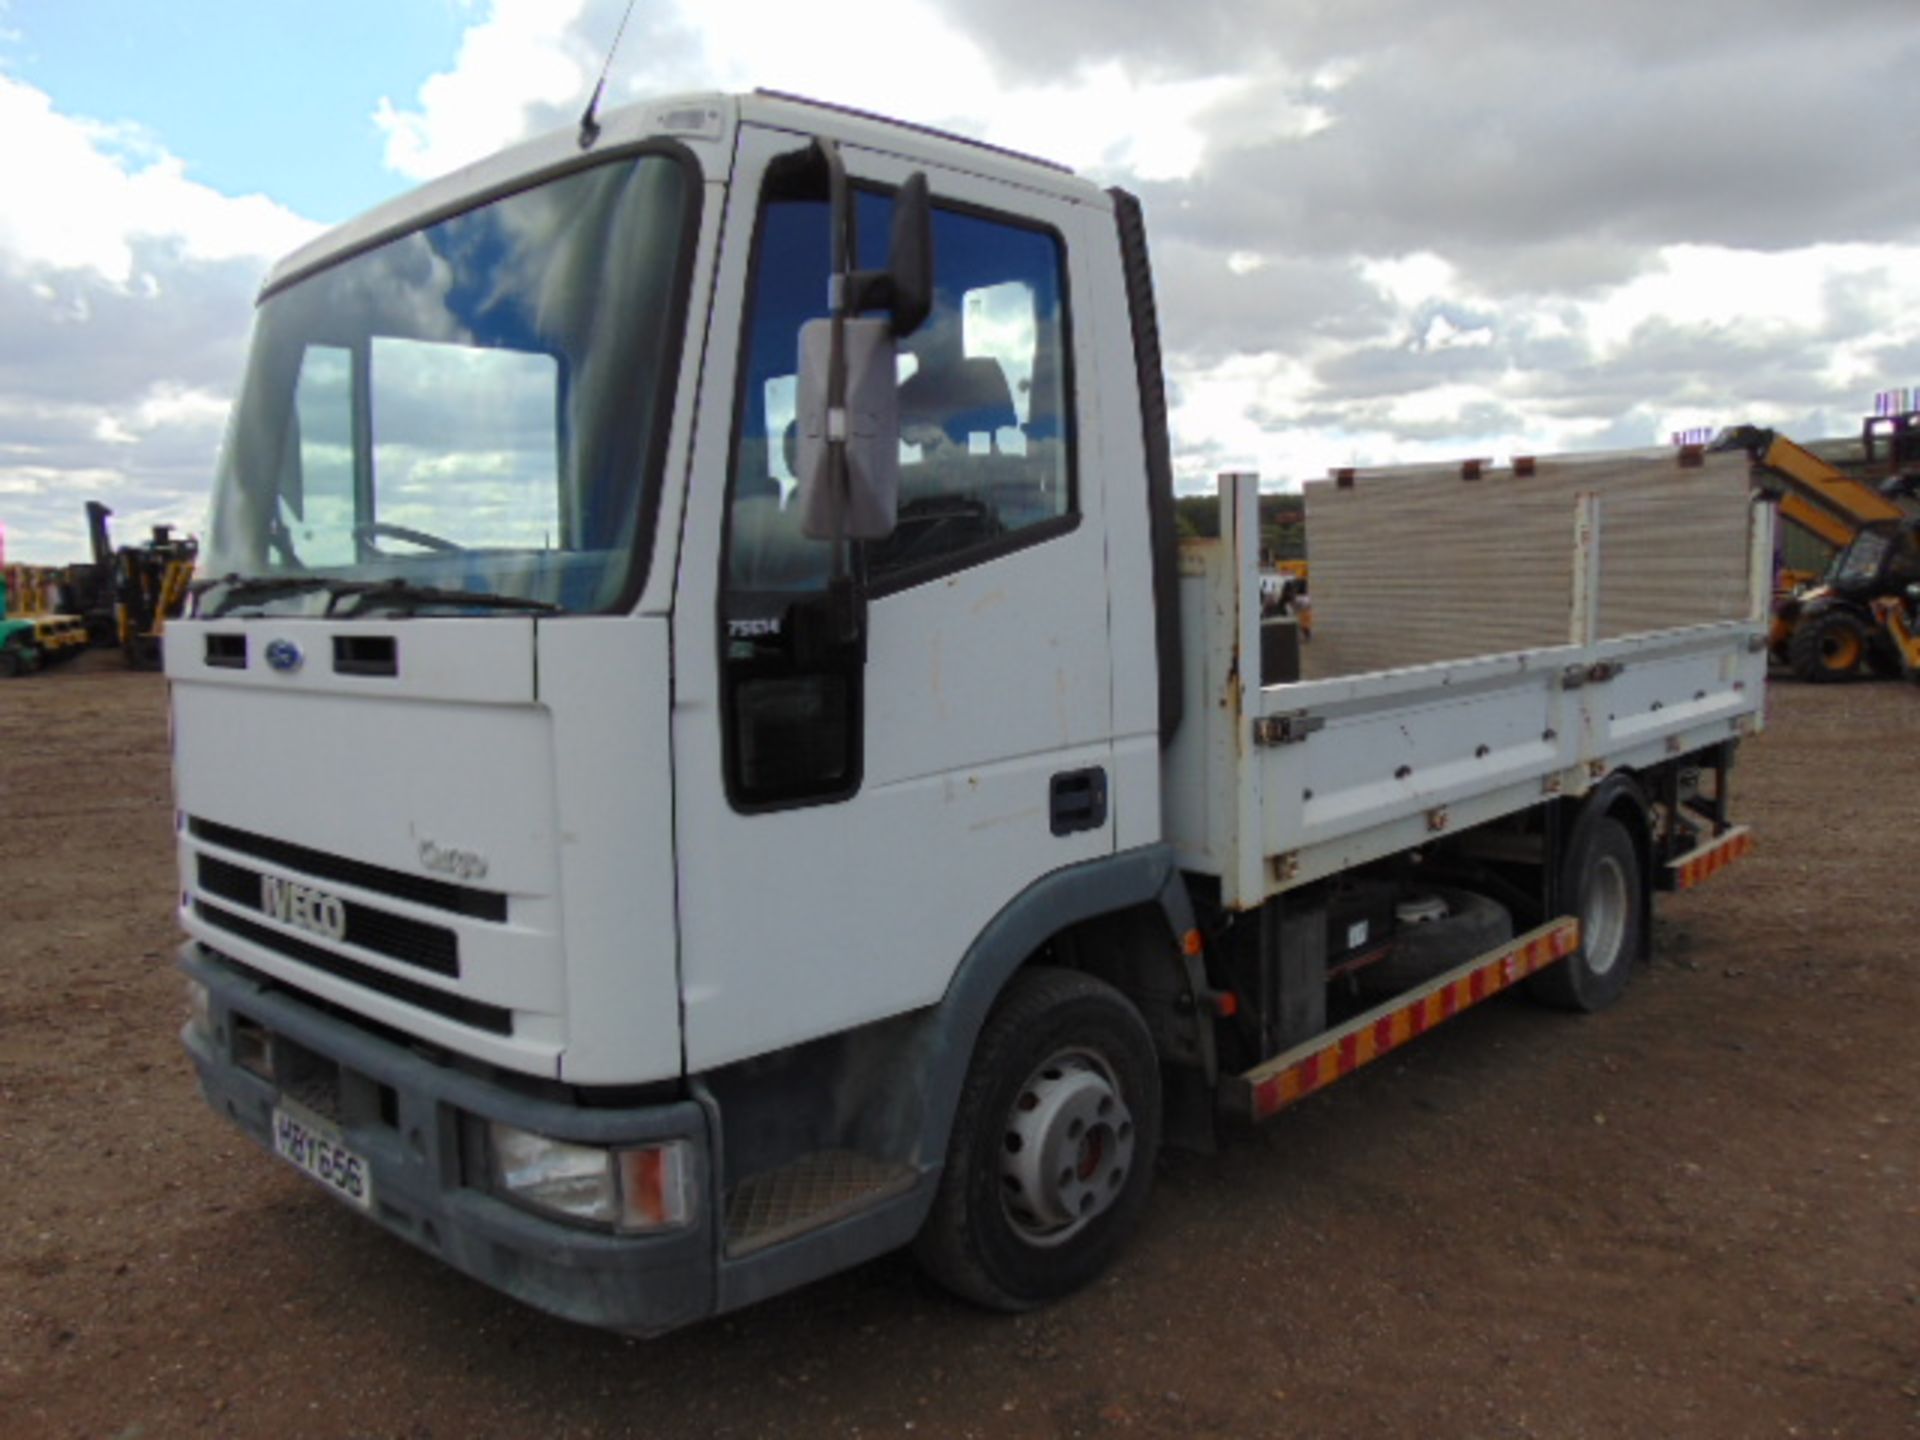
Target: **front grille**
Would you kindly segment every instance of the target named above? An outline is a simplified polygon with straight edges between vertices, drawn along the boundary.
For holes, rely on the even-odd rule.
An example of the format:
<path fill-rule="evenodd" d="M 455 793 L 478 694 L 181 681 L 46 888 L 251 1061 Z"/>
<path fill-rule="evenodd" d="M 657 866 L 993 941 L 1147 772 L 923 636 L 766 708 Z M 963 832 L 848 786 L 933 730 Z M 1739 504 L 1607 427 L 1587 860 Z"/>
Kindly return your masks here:
<path fill-rule="evenodd" d="M 353 900 L 341 900 L 345 921 L 344 942 L 455 979 L 460 975 L 457 937 L 452 930 L 370 908 Z M 201 854 L 196 858 L 199 890 L 264 914 L 261 874 L 217 857 Z"/>
<path fill-rule="evenodd" d="M 400 872 L 259 835 L 198 817 L 188 820 L 188 831 L 196 839 L 297 871 L 477 919 L 503 923 L 507 920 L 508 898 L 505 894 Z"/>
<path fill-rule="evenodd" d="M 472 1027 L 508 1036 L 514 1030 L 511 1010 L 451 994 L 337 955 L 323 947 L 282 933 L 221 907 L 196 898 L 191 906 L 196 919 L 318 970 Z"/>

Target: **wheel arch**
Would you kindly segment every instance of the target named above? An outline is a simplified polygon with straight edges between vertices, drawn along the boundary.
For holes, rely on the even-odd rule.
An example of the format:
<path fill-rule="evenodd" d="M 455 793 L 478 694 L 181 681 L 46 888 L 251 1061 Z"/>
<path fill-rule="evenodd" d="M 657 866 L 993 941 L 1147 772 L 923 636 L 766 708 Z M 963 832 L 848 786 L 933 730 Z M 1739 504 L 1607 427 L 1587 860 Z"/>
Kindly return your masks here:
<path fill-rule="evenodd" d="M 1193 972 L 1184 970 L 1181 937 L 1195 927 L 1190 903 L 1170 845 L 1159 843 L 1049 873 L 1016 896 L 984 927 L 963 956 L 941 1001 L 926 1012 L 919 1050 L 927 1062 L 919 1151 L 922 1164 L 936 1164 L 945 1155 L 956 1105 L 977 1040 L 990 1012 L 1015 976 L 1035 963 L 1056 963 L 1055 950 L 1066 949 L 1069 965 L 1112 984 L 1139 1005 L 1139 975 L 1155 970 L 1152 957 L 1165 954 L 1169 976 L 1188 979 Z M 1167 1040 L 1148 1006 L 1141 1007 L 1157 1049 Z"/>
<path fill-rule="evenodd" d="M 1038 878 L 1001 908 L 966 948 L 941 999 L 925 1008 L 703 1076 L 718 1142 L 729 1154 L 749 1147 L 757 1130 L 755 1102 L 784 1111 L 796 1090 L 816 1097 L 817 1120 L 829 1130 L 846 1120 L 876 1156 L 909 1164 L 918 1174 L 911 1187 L 869 1209 L 721 1266 L 721 1309 L 732 1309 L 904 1244 L 921 1229 L 933 1207 L 968 1069 L 987 1019 L 1013 979 L 1034 963 L 1050 963 L 1057 941 L 1098 936 L 1112 926 L 1135 932 L 1138 944 L 1153 944 L 1163 916 L 1166 954 L 1183 960 L 1179 938 L 1193 927 L 1191 906 L 1170 845 L 1160 843 L 1064 868 Z M 1095 966 L 1087 972 L 1111 980 Z"/>

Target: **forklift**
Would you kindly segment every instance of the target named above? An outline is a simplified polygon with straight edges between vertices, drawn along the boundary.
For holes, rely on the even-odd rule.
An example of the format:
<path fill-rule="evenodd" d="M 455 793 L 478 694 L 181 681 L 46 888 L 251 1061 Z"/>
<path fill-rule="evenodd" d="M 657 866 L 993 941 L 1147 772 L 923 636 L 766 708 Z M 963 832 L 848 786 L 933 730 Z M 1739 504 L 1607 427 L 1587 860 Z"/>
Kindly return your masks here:
<path fill-rule="evenodd" d="M 1890 633 L 1875 602 L 1901 599 L 1907 586 L 1920 581 L 1920 521 L 1911 502 L 1920 495 L 1920 411 L 1869 416 L 1862 426 L 1862 448 L 1870 471 L 1886 471 L 1879 484 L 1835 466 L 1785 436 L 1758 427 L 1742 426 L 1723 431 L 1710 448 L 1747 450 L 1759 485 L 1778 498 L 1781 518 L 1833 549 L 1825 571 L 1778 573 L 1769 637 L 1770 656 L 1802 680 L 1819 683 L 1849 680 L 1865 671 L 1889 677 L 1902 674 L 1899 643 Z"/>
<path fill-rule="evenodd" d="M 155 525 L 147 542 L 132 546 L 112 547 L 107 521 L 113 511 L 98 501 L 88 501 L 86 507 L 93 562 L 74 604 L 98 642 L 118 644 L 132 668 L 152 670 L 161 667 L 163 636 L 167 621 L 180 615 L 187 600 L 197 558 L 197 540 L 173 536 L 173 526 Z"/>
<path fill-rule="evenodd" d="M 1848 679 L 1865 669 L 1882 676 L 1899 676 L 1906 667 L 1906 631 L 1911 618 L 1910 590 L 1920 583 L 1920 518 L 1880 522 L 1860 530 L 1835 559 L 1820 583 L 1779 601 L 1774 611 L 1773 640 L 1775 653 L 1803 680 L 1826 682 Z"/>

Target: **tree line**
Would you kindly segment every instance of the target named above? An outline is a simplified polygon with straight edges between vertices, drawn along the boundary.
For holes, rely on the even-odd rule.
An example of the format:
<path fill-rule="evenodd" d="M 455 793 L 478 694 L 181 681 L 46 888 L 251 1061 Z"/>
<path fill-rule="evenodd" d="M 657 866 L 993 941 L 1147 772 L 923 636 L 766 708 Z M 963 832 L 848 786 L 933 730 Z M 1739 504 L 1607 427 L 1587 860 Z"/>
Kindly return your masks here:
<path fill-rule="evenodd" d="M 1262 556 L 1272 561 L 1305 559 L 1307 554 L 1303 497 L 1297 494 L 1262 493 L 1258 500 Z M 1178 496 L 1175 503 L 1178 534 L 1183 538 L 1215 538 L 1218 533 L 1218 501 L 1214 495 Z"/>

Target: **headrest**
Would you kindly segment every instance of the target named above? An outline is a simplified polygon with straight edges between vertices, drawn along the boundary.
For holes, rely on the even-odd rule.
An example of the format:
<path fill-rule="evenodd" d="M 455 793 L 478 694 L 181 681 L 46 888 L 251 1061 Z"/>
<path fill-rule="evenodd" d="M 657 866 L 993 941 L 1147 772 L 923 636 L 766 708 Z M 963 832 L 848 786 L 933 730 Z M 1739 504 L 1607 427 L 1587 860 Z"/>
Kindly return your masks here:
<path fill-rule="evenodd" d="M 1017 415 L 1004 370 L 996 360 L 983 357 L 952 361 L 937 367 L 922 366 L 901 386 L 898 398 L 903 429 L 913 426 L 941 428 L 955 443 L 963 443 L 971 433 L 992 433 L 1017 424 Z"/>

